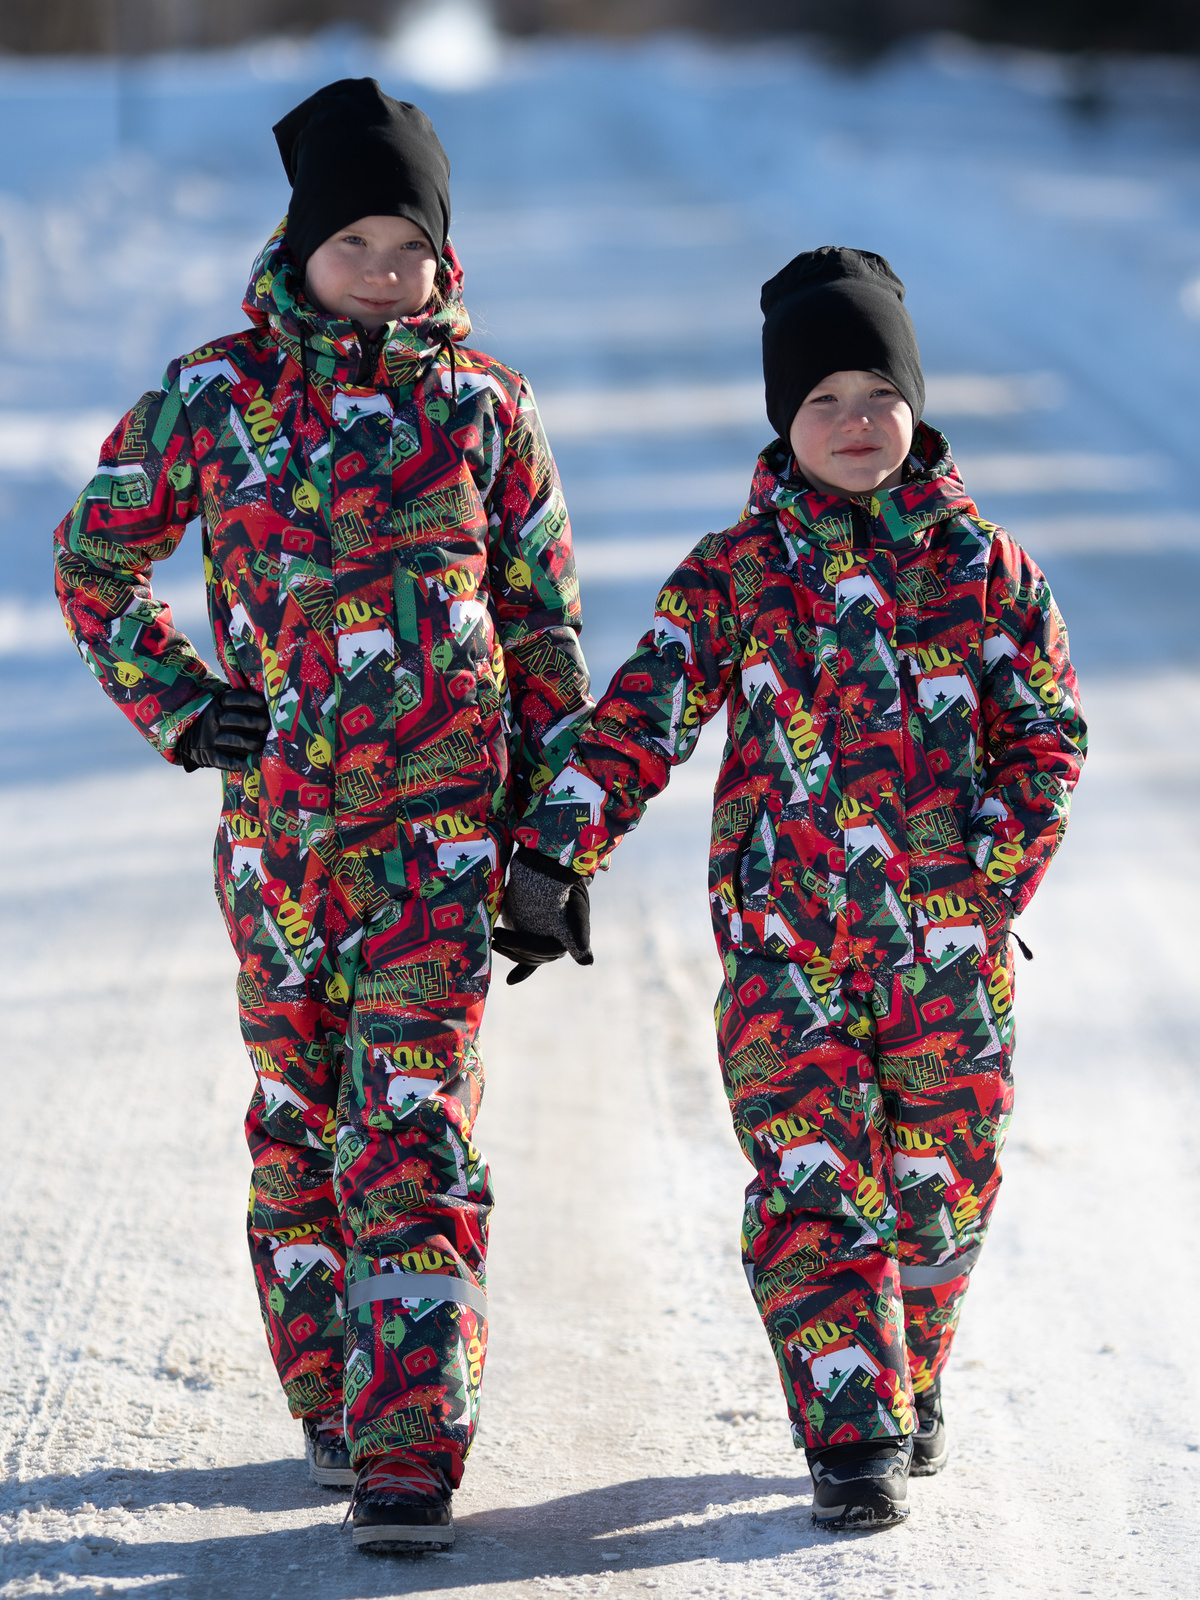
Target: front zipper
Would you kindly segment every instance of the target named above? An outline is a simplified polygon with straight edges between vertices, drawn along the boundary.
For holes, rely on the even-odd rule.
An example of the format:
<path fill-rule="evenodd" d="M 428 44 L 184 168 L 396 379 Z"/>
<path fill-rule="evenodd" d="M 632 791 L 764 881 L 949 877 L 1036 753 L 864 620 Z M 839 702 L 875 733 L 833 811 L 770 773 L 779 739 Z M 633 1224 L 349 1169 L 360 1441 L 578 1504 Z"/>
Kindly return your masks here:
<path fill-rule="evenodd" d="M 386 328 L 380 328 L 373 334 L 368 333 L 360 323 L 353 323 L 358 338 L 360 350 L 360 358 L 355 387 L 373 387 L 376 372 L 386 337 Z"/>

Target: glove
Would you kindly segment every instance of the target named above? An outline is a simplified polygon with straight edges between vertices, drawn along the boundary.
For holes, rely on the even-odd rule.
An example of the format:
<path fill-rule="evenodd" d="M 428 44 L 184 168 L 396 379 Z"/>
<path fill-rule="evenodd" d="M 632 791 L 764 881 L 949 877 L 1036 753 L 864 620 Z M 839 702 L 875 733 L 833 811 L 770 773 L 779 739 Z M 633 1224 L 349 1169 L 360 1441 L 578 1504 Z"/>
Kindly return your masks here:
<path fill-rule="evenodd" d="M 590 909 L 588 881 L 549 858 L 519 847 L 512 859 L 499 927 L 493 934 L 493 946 L 516 964 L 506 980 L 509 986 L 525 981 L 540 965 L 557 960 L 569 953 L 578 965 L 590 966 L 594 959 L 590 946 Z"/>
<path fill-rule="evenodd" d="M 240 769 L 248 758 L 261 752 L 271 726 L 267 703 L 259 692 L 253 689 L 227 688 L 216 693 L 199 717 L 190 724 L 181 736 L 177 747 L 179 764 L 189 773 L 202 768 Z"/>

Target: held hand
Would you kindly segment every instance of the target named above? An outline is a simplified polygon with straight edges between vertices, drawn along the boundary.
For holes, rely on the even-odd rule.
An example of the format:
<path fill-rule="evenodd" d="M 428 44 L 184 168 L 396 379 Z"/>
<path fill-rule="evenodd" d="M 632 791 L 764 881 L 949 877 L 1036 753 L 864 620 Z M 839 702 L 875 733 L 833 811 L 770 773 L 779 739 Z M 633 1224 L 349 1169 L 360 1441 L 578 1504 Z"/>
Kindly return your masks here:
<path fill-rule="evenodd" d="M 494 947 L 517 964 L 506 980 L 510 986 L 525 980 L 539 966 L 568 954 L 580 965 L 591 965 L 589 888 L 587 880 L 546 857 L 519 847 L 510 865 L 507 887 L 501 913 L 501 925 L 493 936 Z"/>
<path fill-rule="evenodd" d="M 261 752 L 271 726 L 267 704 L 263 696 L 254 689 L 228 688 L 217 694 L 197 719 L 187 727 L 179 742 L 179 762 L 188 773 L 203 768 L 241 769 L 248 758 Z"/>

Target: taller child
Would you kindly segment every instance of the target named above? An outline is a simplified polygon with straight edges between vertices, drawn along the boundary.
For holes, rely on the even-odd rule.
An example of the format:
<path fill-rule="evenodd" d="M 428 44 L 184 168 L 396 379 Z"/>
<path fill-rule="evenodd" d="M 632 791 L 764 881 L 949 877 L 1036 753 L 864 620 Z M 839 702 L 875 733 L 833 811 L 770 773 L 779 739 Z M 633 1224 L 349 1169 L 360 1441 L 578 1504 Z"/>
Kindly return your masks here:
<path fill-rule="evenodd" d="M 485 1255 L 491 1194 L 487 1165 L 470 1139 L 484 1083 L 476 1042 L 490 974 L 491 935 L 513 824 L 590 705 L 569 523 L 533 396 L 521 375 L 460 343 L 470 331 L 450 228 L 449 163 L 428 118 L 367 79 L 338 81 L 295 108 L 274 130 L 293 191 L 287 217 L 254 265 L 244 305 L 253 326 L 170 363 L 162 389 L 145 394 L 105 443 L 98 472 L 56 533 L 57 591 L 78 650 L 113 700 L 168 761 L 224 768 L 216 891 L 241 965 L 236 989 L 243 1034 L 259 1080 L 246 1119 L 254 1167 L 248 1223 L 253 1266 L 272 1354 L 318 1483 L 357 1483 L 355 1543 L 445 1546 L 453 1538 L 449 1504 L 475 1429 L 486 1343 Z M 151 563 L 170 555 L 195 517 L 202 523 L 209 610 L 225 681 L 211 671 L 150 591 Z"/>
<path fill-rule="evenodd" d="M 729 735 L 715 796 L 709 886 L 725 981 L 717 1005 L 719 1051 L 737 1135 L 757 1173 L 746 1193 L 743 1263 L 777 1358 L 797 1443 L 809 1452 L 816 1520 L 832 1528 L 894 1521 L 907 1514 L 907 1472 L 936 1472 L 947 1458 L 939 1382 L 1000 1184 L 999 1157 L 1012 1104 L 1012 917 L 1028 905 L 1062 837 L 1085 738 L 1062 620 L 1041 572 L 1009 536 L 977 513 L 940 434 L 920 421 L 925 387 L 902 284 L 878 255 L 829 247 L 800 254 L 762 290 L 767 414 L 779 437 L 761 455 L 741 521 L 699 543 L 661 590 L 654 627 L 616 677 L 569 761 L 520 826 L 505 917 L 571 950 L 570 928 L 556 922 L 571 873 L 587 879 L 694 747 L 700 728 L 727 700 Z"/>

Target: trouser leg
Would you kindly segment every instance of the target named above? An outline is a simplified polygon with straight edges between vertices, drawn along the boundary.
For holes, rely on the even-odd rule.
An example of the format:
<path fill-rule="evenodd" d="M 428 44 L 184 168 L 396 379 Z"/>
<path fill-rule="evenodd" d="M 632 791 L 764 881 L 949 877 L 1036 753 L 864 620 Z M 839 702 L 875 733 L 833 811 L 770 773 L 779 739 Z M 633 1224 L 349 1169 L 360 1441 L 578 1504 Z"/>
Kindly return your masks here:
<path fill-rule="evenodd" d="M 345 1361 L 347 1436 L 355 1465 L 375 1456 L 400 1454 L 422 1463 L 451 1489 L 457 1486 L 475 1433 L 486 1344 L 485 1258 L 491 1191 L 488 1167 L 470 1138 L 482 1095 L 483 1069 L 476 1047 L 490 970 L 490 916 L 484 900 L 488 883 L 472 873 L 457 886 L 448 882 L 432 897 L 412 897 L 369 930 L 354 991 L 337 1121 L 337 1193 L 349 1243 Z"/>
<path fill-rule="evenodd" d="M 253 1163 L 248 1219 L 248 1234 L 258 1296 L 271 1353 L 294 1417 L 321 1415 L 337 1408 L 342 1402 L 344 1241 L 333 1185 L 333 1140 L 337 1085 L 337 1037 L 324 1033 L 316 1006 L 305 999 L 261 1003 L 241 1012 L 242 1031 L 259 1079 L 246 1117 L 246 1132 Z"/>
<path fill-rule="evenodd" d="M 879 1019 L 877 1066 L 893 1147 L 893 1164 L 900 1207 L 899 1246 L 909 1368 L 916 1395 L 934 1385 L 947 1362 L 972 1270 L 982 1247 L 1001 1183 L 999 1159 L 1012 1108 L 1013 1000 L 1014 970 L 1009 940 L 1001 933 L 978 964 L 972 952 L 939 970 L 925 963 L 903 972 L 895 989 L 892 1015 Z"/>
<path fill-rule="evenodd" d="M 778 1364 L 796 1442 L 811 1447 L 912 1432 L 914 1421 L 904 1347 L 904 1317 L 896 1254 L 897 1210 L 886 1125 L 870 1052 L 874 1018 L 870 1005 L 838 988 L 818 994 L 797 967 L 730 952 L 716 1014 L 722 1071 L 740 1143 L 757 1172 L 747 1191 L 743 1238 L 743 1261 Z"/>

